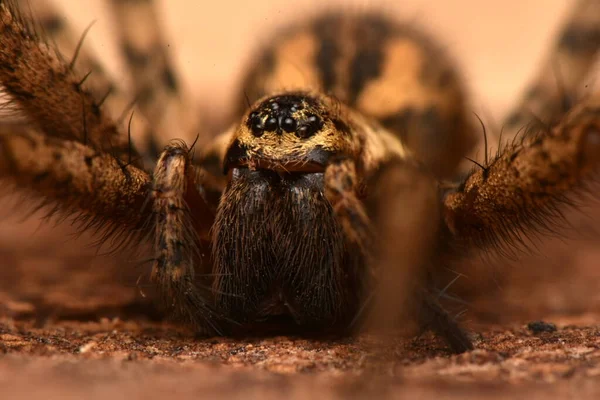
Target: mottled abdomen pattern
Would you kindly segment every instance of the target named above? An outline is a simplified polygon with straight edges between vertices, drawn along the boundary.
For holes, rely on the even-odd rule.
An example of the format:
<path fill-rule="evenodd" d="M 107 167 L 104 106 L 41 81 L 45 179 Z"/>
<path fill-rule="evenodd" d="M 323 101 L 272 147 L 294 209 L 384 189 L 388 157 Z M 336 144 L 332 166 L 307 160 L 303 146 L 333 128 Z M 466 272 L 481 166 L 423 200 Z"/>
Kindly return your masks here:
<path fill-rule="evenodd" d="M 457 72 L 443 50 L 414 26 L 399 23 L 378 14 L 330 13 L 281 31 L 259 56 L 253 57 L 256 61 L 244 81 L 239 114 L 246 110 L 248 102 L 253 103 L 262 96 L 289 90 L 310 89 L 329 95 L 367 116 L 375 119 L 397 136 L 440 177 L 446 177 L 454 171 L 462 155 L 472 148 L 476 140 L 466 112 L 466 94 Z"/>

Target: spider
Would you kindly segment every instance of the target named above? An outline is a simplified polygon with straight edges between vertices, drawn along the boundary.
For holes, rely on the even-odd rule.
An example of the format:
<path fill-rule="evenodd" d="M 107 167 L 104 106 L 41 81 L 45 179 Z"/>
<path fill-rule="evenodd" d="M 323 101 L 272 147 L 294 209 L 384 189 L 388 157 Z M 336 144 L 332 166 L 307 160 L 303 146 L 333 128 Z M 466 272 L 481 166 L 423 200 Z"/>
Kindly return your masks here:
<path fill-rule="evenodd" d="M 600 148 L 600 99 L 594 94 L 578 97 L 600 45 L 600 0 L 578 1 L 542 71 L 504 123 L 505 144 L 461 176 L 459 165 L 478 143 L 478 126 L 470 113 L 463 83 L 450 58 L 425 32 L 376 12 L 328 12 L 284 29 L 256 57 L 245 78 L 233 124 L 207 144 L 202 136 L 202 124 L 188 105 L 168 59 L 152 0 L 109 0 L 133 85 L 132 95 L 119 88 L 49 3 L 34 0 L 39 20 L 30 20 L 28 1 L 1 1 L 0 6 L 0 81 L 8 99 L 4 106 L 25 118 L 0 122 L 0 177 L 51 206 L 51 214 L 73 215 L 83 228 L 100 230 L 103 240 L 119 234 L 129 243 L 151 242 L 154 250 L 152 277 L 169 308 L 204 334 L 234 334 L 266 329 L 350 333 L 360 324 L 385 325 L 409 318 L 442 336 L 455 353 L 473 349 L 470 337 L 441 303 L 449 283 L 444 272 L 477 250 L 511 253 L 529 232 L 551 231 L 565 206 L 593 180 Z M 561 69 L 561 85 L 556 84 L 556 64 L 569 67 Z M 167 141 L 174 134 L 186 140 Z"/>

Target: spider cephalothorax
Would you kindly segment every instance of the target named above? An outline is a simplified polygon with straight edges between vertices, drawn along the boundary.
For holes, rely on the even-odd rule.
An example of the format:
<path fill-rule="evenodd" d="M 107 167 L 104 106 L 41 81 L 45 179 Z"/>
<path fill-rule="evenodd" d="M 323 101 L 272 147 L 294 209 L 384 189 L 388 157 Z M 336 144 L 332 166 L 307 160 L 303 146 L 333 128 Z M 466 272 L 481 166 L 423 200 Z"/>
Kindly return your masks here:
<path fill-rule="evenodd" d="M 0 176 L 55 207 L 51 212 L 76 213 L 85 227 L 103 229 L 106 237 L 119 232 L 154 244 L 152 275 L 168 306 L 205 334 L 245 333 L 266 322 L 299 330 L 349 332 L 371 312 L 379 324 L 409 317 L 442 335 L 456 353 L 472 349 L 471 340 L 439 302 L 448 285 L 443 269 L 452 269 L 473 250 L 509 250 L 520 244 L 528 229 L 548 230 L 561 215 L 559 207 L 586 188 L 598 165 L 600 131 L 599 97 L 592 95 L 572 109 L 561 108 L 582 83 L 599 48 L 600 1 L 579 1 L 560 42 L 554 48 L 549 63 L 505 125 L 513 141 L 470 172 L 456 184 L 439 180 L 457 177 L 458 162 L 472 149 L 475 138 L 462 85 L 453 64 L 423 32 L 376 14 L 329 13 L 281 32 L 257 57 L 244 82 L 244 105 L 232 127 L 194 154 L 186 142 L 165 140 L 168 132 L 189 139 L 198 126 L 171 70 L 158 30 L 152 30 L 155 41 L 138 40 L 136 23 L 157 24 L 151 1 L 111 0 L 132 77 L 137 114 L 114 122 L 128 104 L 126 94 L 107 78 L 97 61 L 74 41 L 66 25 L 43 0 L 38 1 L 42 28 L 63 52 L 75 52 L 70 63 L 23 17 L 21 1 L 0 1 L 0 81 L 13 106 L 27 117 L 27 123 L 0 122 Z M 548 86 L 557 58 L 570 66 L 562 93 Z M 132 22 L 138 10 L 148 20 Z M 531 124 L 536 120 L 531 111 L 548 124 Z M 516 140 L 515 135 L 523 127 L 529 128 Z"/>
<path fill-rule="evenodd" d="M 233 140 L 226 153 L 224 163 L 225 173 L 232 167 L 241 166 L 266 169 L 282 172 L 323 172 L 331 157 L 355 155 L 360 144 L 351 134 L 350 129 L 343 120 L 331 113 L 332 101 L 324 97 L 307 93 L 287 93 L 262 100 L 253 108 L 233 135 Z"/>

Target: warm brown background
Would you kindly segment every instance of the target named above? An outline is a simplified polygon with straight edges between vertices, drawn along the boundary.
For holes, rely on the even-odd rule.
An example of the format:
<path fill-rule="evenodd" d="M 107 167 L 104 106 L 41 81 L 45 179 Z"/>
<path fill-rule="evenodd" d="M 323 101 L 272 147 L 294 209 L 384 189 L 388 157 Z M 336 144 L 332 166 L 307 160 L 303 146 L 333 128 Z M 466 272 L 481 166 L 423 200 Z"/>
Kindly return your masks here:
<path fill-rule="evenodd" d="M 134 285 L 144 269 L 103 257 L 95 257 L 88 238 L 69 239 L 70 227 L 63 225 L 53 229 L 33 218 L 22 224 L 12 215 L 0 222 L 0 399 L 24 394 L 37 398 L 116 398 L 143 397 L 259 396 L 307 398 L 314 384 L 323 395 L 352 395 L 435 396 L 439 398 L 498 398 L 526 390 L 530 398 L 565 397 L 568 393 L 591 398 L 600 391 L 600 334 L 598 327 L 600 304 L 600 257 L 596 239 L 547 240 L 540 247 L 540 255 L 525 255 L 515 262 L 497 264 L 499 292 L 486 285 L 483 299 L 476 300 L 466 319 L 481 336 L 477 351 L 464 356 L 450 357 L 442 344 L 428 336 L 414 342 L 400 342 L 390 360 L 377 364 L 384 378 L 370 379 L 362 369 L 372 356 L 360 351 L 361 342 L 326 343 L 287 339 L 248 341 L 201 341 L 152 321 L 154 315 L 139 311 L 138 303 L 144 300 Z M 473 110 L 486 117 L 501 118 L 540 62 L 571 1 L 563 0 L 504 0 L 304 1 L 164 0 L 160 2 L 171 50 L 191 91 L 215 119 L 226 113 L 243 67 L 265 37 L 286 22 L 335 4 L 350 8 L 381 8 L 427 27 L 443 41 L 462 68 L 467 83 L 473 93 Z M 100 0 L 58 0 L 81 31 L 93 20 L 97 20 L 85 45 L 93 45 L 104 56 L 116 77 L 120 76 L 117 52 L 109 37 L 110 23 Z M 532 336 L 523 324 L 538 317 L 558 323 L 559 332 Z M 600 219 L 592 210 L 590 218 L 572 217 L 571 221 L 588 232 Z M 481 290 L 483 283 L 471 276 L 466 283 Z M 263 370 L 290 373 L 284 377 Z M 12 214 L 12 208 L 3 207 L 4 215 Z"/>
<path fill-rule="evenodd" d="M 512 100 L 535 70 L 572 0 L 404 0 L 400 1 L 382 0 L 298 0 L 294 1 L 280 0 L 216 0 L 164 0 L 158 1 L 163 18 L 163 27 L 168 31 L 170 47 L 176 56 L 183 75 L 198 98 L 219 107 L 226 107 L 237 86 L 241 70 L 261 41 L 283 24 L 329 7 L 338 7 L 348 9 L 377 8 L 422 25 L 441 39 L 460 64 L 468 83 L 476 97 L 474 104 L 478 109 L 485 109 L 497 116 L 502 115 Z M 88 37 L 96 48 L 106 54 L 114 73 L 118 77 L 117 51 L 107 35 L 110 30 L 110 21 L 101 0 L 56 0 L 82 31 L 92 21 L 97 21 Z"/>

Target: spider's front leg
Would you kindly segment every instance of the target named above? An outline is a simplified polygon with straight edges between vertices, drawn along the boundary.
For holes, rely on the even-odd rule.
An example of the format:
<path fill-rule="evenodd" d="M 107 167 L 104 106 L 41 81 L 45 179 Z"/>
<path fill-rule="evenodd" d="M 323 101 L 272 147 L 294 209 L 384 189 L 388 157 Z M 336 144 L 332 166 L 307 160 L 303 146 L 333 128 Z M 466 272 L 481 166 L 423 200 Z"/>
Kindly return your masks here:
<path fill-rule="evenodd" d="M 345 159 L 330 164 L 327 168 L 325 174 L 325 194 L 328 200 L 332 205 L 337 219 L 340 223 L 350 243 L 356 245 L 360 250 L 364 259 L 370 264 L 373 258 L 372 249 L 374 234 L 372 224 L 362 203 L 358 197 L 358 193 L 360 189 L 355 165 L 353 161 L 349 159 Z"/>
<path fill-rule="evenodd" d="M 371 314 L 366 320 L 367 326 L 386 329 L 397 325 L 397 321 L 404 318 L 413 318 L 423 329 L 430 329 L 443 337 L 455 353 L 460 353 L 473 349 L 471 341 L 450 315 L 440 305 L 433 290 L 427 284 L 427 269 L 435 260 L 440 219 L 440 201 L 436 180 L 413 161 L 396 159 L 383 163 L 377 175 L 361 183 L 353 161 L 346 159 L 329 165 L 325 174 L 325 193 L 350 243 L 360 248 L 368 273 L 364 276 L 372 285 L 367 284 L 366 303 L 360 313 L 369 307 Z M 368 210 L 360 199 L 361 188 L 364 182 L 372 189 L 366 203 Z"/>
<path fill-rule="evenodd" d="M 597 94 L 568 113 L 559 124 L 550 129 L 525 138 L 523 143 L 508 145 L 488 164 L 475 171 L 454 191 L 446 195 L 444 217 L 454 245 L 464 247 L 493 248 L 509 254 L 528 244 L 527 236 L 538 232 L 554 234 L 563 216 L 560 206 L 573 206 L 572 198 L 589 192 L 589 185 L 597 176 L 600 157 L 600 96 Z"/>
<path fill-rule="evenodd" d="M 203 180 L 205 176 L 204 170 L 192 165 L 188 147 L 182 142 L 177 142 L 167 146 L 161 155 L 154 172 L 151 198 L 155 217 L 155 258 L 152 271 L 152 280 L 158 284 L 166 303 L 177 313 L 204 333 L 210 334 L 219 333 L 218 318 L 210 304 L 210 290 L 208 283 L 195 278 L 196 264 L 202 263 L 203 251 L 214 216 L 213 212 L 204 194 Z"/>
<path fill-rule="evenodd" d="M 156 169 L 153 180 L 144 172 L 131 165 L 122 166 L 111 154 L 100 152 L 80 143 L 46 136 L 31 126 L 0 124 L 0 178 L 36 195 L 40 206 L 52 205 L 51 213 L 67 216 L 75 214 L 83 229 L 89 228 L 101 231 L 102 236 L 108 238 L 114 234 L 123 233 L 126 240 L 143 240 L 151 236 L 154 228 L 157 255 L 154 264 L 152 277 L 175 310 L 205 333 L 218 333 L 217 319 L 208 302 L 208 292 L 194 282 L 194 264 L 201 260 L 202 239 L 208 232 L 212 222 L 212 211 L 200 193 L 200 188 L 210 195 L 211 185 L 203 186 L 205 178 L 204 171 L 191 165 L 187 147 L 183 144 L 168 146 L 162 155 Z"/>

